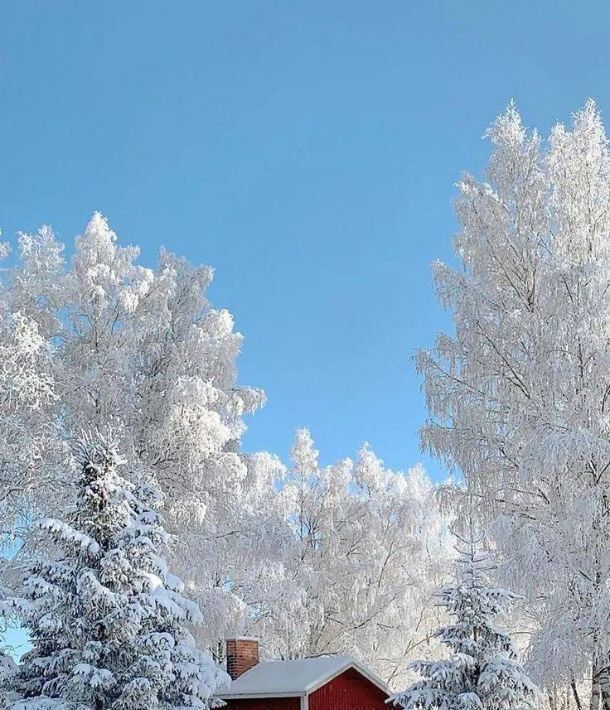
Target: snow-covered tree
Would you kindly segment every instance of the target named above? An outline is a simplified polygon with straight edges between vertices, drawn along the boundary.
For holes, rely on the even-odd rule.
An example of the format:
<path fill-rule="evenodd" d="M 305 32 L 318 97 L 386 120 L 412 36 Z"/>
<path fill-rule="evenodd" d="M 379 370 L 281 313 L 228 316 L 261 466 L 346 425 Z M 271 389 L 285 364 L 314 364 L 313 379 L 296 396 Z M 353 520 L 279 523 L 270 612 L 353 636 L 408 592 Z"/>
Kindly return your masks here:
<path fill-rule="evenodd" d="M 10 655 L 4 653 L 0 653 L 0 702 L 2 707 L 6 707 L 10 701 L 10 697 L 8 688 L 12 685 L 15 674 L 18 672 L 18 666 Z"/>
<path fill-rule="evenodd" d="M 10 491 L 11 509 L 0 507 L 0 530 L 21 534 L 14 522 L 57 516 L 63 498 L 73 498 L 75 465 L 62 465 L 69 457 L 69 442 L 89 428 L 120 431 L 126 478 L 135 470 L 163 493 L 167 528 L 172 535 L 171 566 L 185 582 L 185 595 L 196 601 L 207 622 L 193 631 L 200 645 L 222 653 L 221 640 L 231 633 L 260 634 L 270 652 L 285 655 L 341 650 L 372 658 L 387 678 L 400 671 L 413 646 L 428 636 L 423 601 L 443 564 L 434 539 L 439 520 L 427 478 L 416 469 L 406 478 L 388 470 L 366 449 L 357 462 L 311 470 L 307 500 L 326 537 L 318 551 L 308 542 L 314 535 L 297 526 L 299 466 L 288 473 L 276 456 L 266 453 L 245 454 L 239 450 L 245 416 L 264 402 L 262 391 L 238 386 L 236 363 L 242 340 L 229 313 L 212 307 L 206 296 L 213 272 L 163 251 L 155 269 L 141 266 L 137 247 L 122 246 L 105 219 L 96 213 L 76 242 L 70 259 L 64 258 L 64 248 L 47 226 L 34 235 L 20 234 L 14 265 L 0 273 L 0 326 L 8 334 L 0 342 L 17 343 L 0 363 L 0 382 L 6 367 L 6 408 L 0 403 L 0 479 L 19 483 Z M 32 548 L 8 539 L 7 556 L 19 548 L 19 566 Z M 325 574 L 332 581 L 322 601 L 318 579 Z M 339 595 L 352 593 L 359 599 L 355 610 Z M 5 575 L 1 581 L 10 586 L 13 580 Z M 306 612 L 304 626 L 296 622 Z"/>
<path fill-rule="evenodd" d="M 291 531 L 291 539 L 277 549 L 277 562 L 283 566 L 272 573 L 281 581 L 265 600 L 251 607 L 249 621 L 244 631 L 261 637 L 272 656 L 295 657 L 337 653 L 351 654 L 365 661 L 392 683 L 403 682 L 405 663 L 429 637 L 437 617 L 429 601 L 431 593 L 443 580 L 444 568 L 452 551 L 449 544 L 447 519 L 442 516 L 434 497 L 434 489 L 421 467 L 417 466 L 406 473 L 391 471 L 365 444 L 354 461 L 346 459 L 325 467 L 320 466 L 313 440 L 307 430 L 299 430 L 292 450 L 293 464 L 282 484 L 280 499 L 283 516 Z"/>
<path fill-rule="evenodd" d="M 79 446 L 80 475 L 78 479 L 76 503 L 62 518 L 44 519 L 37 524 L 48 552 L 30 567 L 24 583 L 24 597 L 13 600 L 11 604 L 29 630 L 33 646 L 9 686 L 16 696 L 13 707 L 81 707 L 102 710 L 144 710 L 148 708 L 209 708 L 213 702 L 213 696 L 224 675 L 209 656 L 198 650 L 186 626 L 203 621 L 198 607 L 182 595 L 182 583 L 169 572 L 164 556 L 168 541 L 158 510 L 159 496 L 154 489 L 143 484 L 138 487 L 120 474 L 123 463 L 113 442 L 98 435 Z"/>
<path fill-rule="evenodd" d="M 20 543 L 23 531 L 27 524 L 27 515 L 33 497 L 53 499 L 59 485 L 59 469 L 52 464 L 59 459 L 62 447 L 58 442 L 56 427 L 58 399 L 55 390 L 49 344 L 41 334 L 35 321 L 23 313 L 2 307 L 2 295 L 0 291 L 0 556 L 0 590 L 11 578 L 9 563 Z"/>
<path fill-rule="evenodd" d="M 422 432 L 423 444 L 451 468 L 463 474 L 497 548 L 501 570 L 508 584 L 527 597 L 533 635 L 527 657 L 536 679 L 548 685 L 561 683 L 577 692 L 578 681 L 588 679 L 592 710 L 598 710 L 600 691 L 606 708 L 610 707 L 610 627 L 608 623 L 610 568 L 610 301 L 610 160 L 605 129 L 593 101 L 574 116 L 573 127 L 555 126 L 547 142 L 525 129 L 513 105 L 488 130 L 494 148 L 484 182 L 467 175 L 460 181 L 456 212 L 461 226 L 456 241 L 459 270 L 438 263 L 434 271 L 440 299 L 454 314 L 455 334 L 439 336 L 435 348 L 417 356 L 431 417 Z"/>
<path fill-rule="evenodd" d="M 467 539 L 459 538 L 456 583 L 439 592 L 439 603 L 454 620 L 451 624 L 440 628 L 435 635 L 449 651 L 449 656 L 441 660 L 420 660 L 410 666 L 422 677 L 404 691 L 392 697 L 394 705 L 410 710 L 524 710 L 535 707 L 538 691 L 523 669 L 510 636 L 497 626 L 516 596 L 508 590 L 489 586 L 487 575 L 491 567 L 489 556 L 480 547 L 481 540 L 471 537 Z"/>
<path fill-rule="evenodd" d="M 56 513 L 66 487 L 65 444 L 91 427 L 121 431 L 123 452 L 130 470 L 142 471 L 164 494 L 167 528 L 175 535 L 174 564 L 187 583 L 189 595 L 196 597 L 211 622 L 204 630 L 208 643 L 224 636 L 232 622 L 243 614 L 243 601 L 220 582 L 231 569 L 264 562 L 267 548 L 260 543 L 272 535 L 249 534 L 254 527 L 273 530 L 274 522 L 266 518 L 265 504 L 252 508 L 251 500 L 275 495 L 260 457 L 245 457 L 240 451 L 240 439 L 245 428 L 243 418 L 264 402 L 262 391 L 237 385 L 236 359 L 242 343 L 228 311 L 212 308 L 205 295 L 212 278 L 211 268 L 194 266 L 164 250 L 155 269 L 138 265 L 138 248 L 121 244 L 103 216 L 95 214 L 77 241 L 70 261 L 64 259 L 64 248 L 47 226 L 34 235 L 20 234 L 15 263 L 0 274 L 0 483 L 6 483 L 0 495 L 0 531 L 12 535 L 21 533 L 14 523 Z M 9 556 L 18 545 L 7 538 Z M 239 534 L 241 545 L 228 544 Z"/>
<path fill-rule="evenodd" d="M 60 460 L 63 447 L 56 428 L 58 402 L 52 370 L 51 347 L 41 333 L 37 323 L 31 318 L 13 307 L 7 294 L 0 288 L 0 600 L 6 595 L 7 589 L 19 577 L 14 555 L 20 546 L 30 518 L 29 512 L 33 498 L 57 501 L 61 476 L 56 462 Z M 3 648 L 4 631 L 10 623 L 2 619 L 0 631 L 0 652 Z"/>

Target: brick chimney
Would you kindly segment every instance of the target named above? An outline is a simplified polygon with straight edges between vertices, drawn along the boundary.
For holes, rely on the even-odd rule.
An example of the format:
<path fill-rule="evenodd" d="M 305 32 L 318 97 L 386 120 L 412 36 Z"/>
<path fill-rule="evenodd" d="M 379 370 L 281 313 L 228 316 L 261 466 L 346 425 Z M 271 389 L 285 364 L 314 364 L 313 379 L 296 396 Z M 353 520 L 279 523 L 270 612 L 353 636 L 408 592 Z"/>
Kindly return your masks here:
<path fill-rule="evenodd" d="M 254 666 L 258 664 L 259 660 L 259 644 L 258 639 L 246 637 L 238 637 L 240 638 L 226 639 L 227 672 L 233 681 Z"/>

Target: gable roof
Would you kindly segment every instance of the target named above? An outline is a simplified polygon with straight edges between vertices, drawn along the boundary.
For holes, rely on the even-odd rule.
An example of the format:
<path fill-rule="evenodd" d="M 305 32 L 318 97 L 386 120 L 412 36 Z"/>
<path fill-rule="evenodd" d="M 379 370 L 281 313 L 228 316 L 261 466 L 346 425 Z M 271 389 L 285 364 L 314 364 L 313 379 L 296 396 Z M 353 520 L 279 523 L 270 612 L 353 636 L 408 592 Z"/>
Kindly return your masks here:
<path fill-rule="evenodd" d="M 382 680 L 351 657 L 345 656 L 327 656 L 321 657 L 281 661 L 261 662 L 233 681 L 229 689 L 218 694 L 223 699 L 289 697 L 301 697 L 306 696 L 350 668 L 354 668 L 364 677 L 387 694 L 388 690 Z"/>

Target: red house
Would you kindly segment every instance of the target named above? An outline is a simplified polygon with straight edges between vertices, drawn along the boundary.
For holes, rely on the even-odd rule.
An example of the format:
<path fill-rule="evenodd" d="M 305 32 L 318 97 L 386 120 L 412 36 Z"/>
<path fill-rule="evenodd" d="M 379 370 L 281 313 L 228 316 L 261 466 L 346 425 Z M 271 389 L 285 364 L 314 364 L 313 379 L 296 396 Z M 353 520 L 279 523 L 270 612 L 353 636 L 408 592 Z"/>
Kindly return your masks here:
<path fill-rule="evenodd" d="M 249 638 L 227 640 L 227 670 L 233 681 L 229 690 L 219 695 L 226 702 L 226 710 L 387 710 L 388 691 L 384 683 L 374 674 L 352 658 L 343 656 L 332 656 L 283 661 L 259 662 L 258 640 Z"/>

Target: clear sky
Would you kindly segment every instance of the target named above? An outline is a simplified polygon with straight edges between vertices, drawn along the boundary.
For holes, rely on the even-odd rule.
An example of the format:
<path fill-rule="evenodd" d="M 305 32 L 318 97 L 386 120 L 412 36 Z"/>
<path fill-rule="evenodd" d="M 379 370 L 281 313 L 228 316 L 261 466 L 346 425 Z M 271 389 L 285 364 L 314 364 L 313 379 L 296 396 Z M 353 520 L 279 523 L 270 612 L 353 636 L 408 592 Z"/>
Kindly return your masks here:
<path fill-rule="evenodd" d="M 436 258 L 451 259 L 453 185 L 463 170 L 481 171 L 488 149 L 480 139 L 487 124 L 514 96 L 528 123 L 546 130 L 554 120 L 565 121 L 590 95 L 610 115 L 610 4 L 604 2 L 520 1 L 331 0 L 222 2 L 12 0 L 0 3 L 0 220 L 5 236 L 49 222 L 69 242 L 96 208 L 105 214 L 123 241 L 141 244 L 146 263 L 153 263 L 160 245 L 217 269 L 212 301 L 232 311 L 246 340 L 240 362 L 240 380 L 266 389 L 269 405 L 249 421 L 246 449 L 265 448 L 286 456 L 296 426 L 310 426 L 325 461 L 351 454 L 367 439 L 390 466 L 400 468 L 422 459 L 435 477 L 443 474 L 439 466 L 419 453 L 417 429 L 426 415 L 419 382 L 410 359 L 417 348 L 428 345 L 449 320 L 434 300 L 429 264 Z"/>

